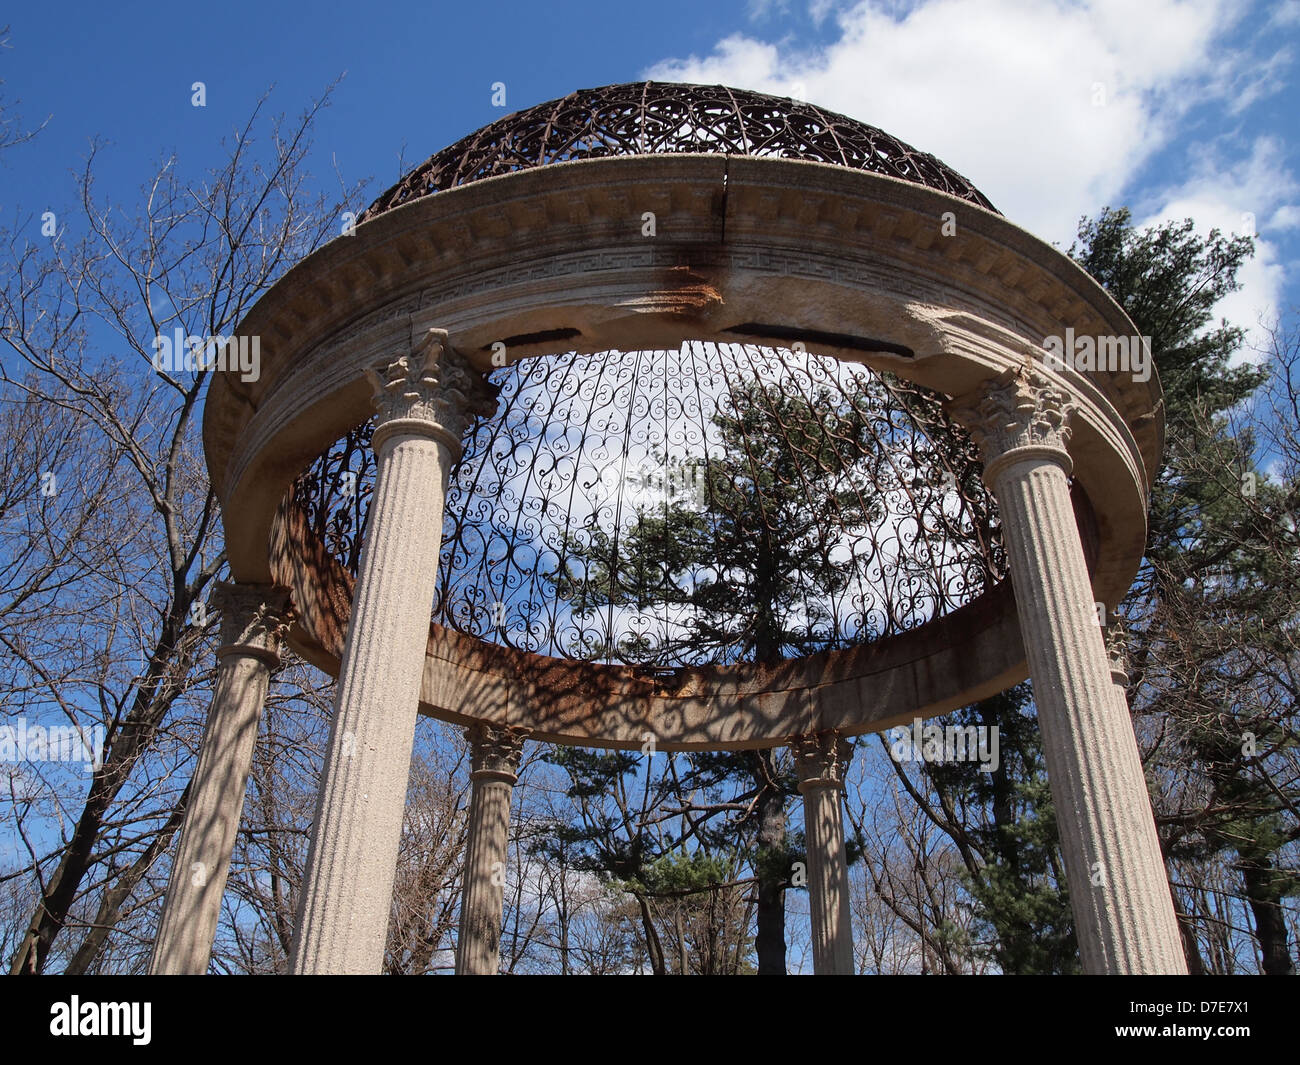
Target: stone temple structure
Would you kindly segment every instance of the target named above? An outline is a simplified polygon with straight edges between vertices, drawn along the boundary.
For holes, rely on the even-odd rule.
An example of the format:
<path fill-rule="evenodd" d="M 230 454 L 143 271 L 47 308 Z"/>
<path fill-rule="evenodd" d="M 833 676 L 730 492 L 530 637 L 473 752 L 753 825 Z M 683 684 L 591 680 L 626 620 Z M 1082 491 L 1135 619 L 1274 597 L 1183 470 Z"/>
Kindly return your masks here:
<path fill-rule="evenodd" d="M 523 740 L 634 750 L 793 748 L 804 800 L 816 972 L 853 971 L 841 794 L 851 738 L 951 712 L 1032 678 L 1085 971 L 1096 973 L 1183 972 L 1183 954 L 1127 704 L 1118 627 L 1106 626 L 1143 556 L 1147 498 L 1164 442 L 1161 391 L 1154 375 L 1048 358 L 1047 338 L 1130 338 L 1136 331 L 1121 309 L 1067 257 L 1009 222 L 960 174 L 877 129 L 806 104 L 718 87 L 647 83 L 586 90 L 502 119 L 434 155 L 376 201 L 350 230 L 292 268 L 255 306 L 237 333 L 260 338 L 261 376 L 216 375 L 206 401 L 203 443 L 222 507 L 232 583 L 222 586 L 218 679 L 151 967 L 155 973 L 202 973 L 207 967 L 267 682 L 285 644 L 338 680 L 291 964 L 298 973 L 378 973 L 382 962 L 417 713 L 463 724 L 472 747 L 472 797 L 456 971 L 496 972 L 511 795 Z M 689 589 L 725 585 L 750 560 L 708 562 L 627 595 L 616 541 L 632 549 L 625 470 L 636 447 L 644 458 L 704 474 L 691 506 L 662 513 L 701 522 L 733 505 L 755 515 L 754 551 L 802 552 L 781 577 L 803 597 L 767 639 L 713 617 L 714 645 L 680 639 L 704 608 Z M 801 414 L 833 409 L 848 450 L 809 445 Z M 752 617 L 775 616 L 758 595 Z"/>

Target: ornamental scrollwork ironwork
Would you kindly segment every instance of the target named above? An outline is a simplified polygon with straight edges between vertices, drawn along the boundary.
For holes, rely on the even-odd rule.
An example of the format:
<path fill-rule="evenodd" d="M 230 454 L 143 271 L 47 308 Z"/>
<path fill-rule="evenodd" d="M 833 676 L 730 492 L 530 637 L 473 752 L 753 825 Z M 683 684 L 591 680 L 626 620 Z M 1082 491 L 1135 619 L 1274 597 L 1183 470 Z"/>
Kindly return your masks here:
<path fill-rule="evenodd" d="M 495 413 L 478 419 L 465 431 L 463 457 L 450 474 L 433 621 L 487 641 L 555 657 L 661 668 L 794 658 L 900 634 L 971 601 L 1007 574 L 995 504 L 981 479 L 980 455 L 969 435 L 945 415 L 942 396 L 895 377 L 817 354 L 753 345 L 692 342 L 674 350 L 564 354 L 523 359 L 490 375 L 499 392 Z M 343 566 L 355 575 L 374 473 L 369 422 L 339 441 L 296 482 L 295 495 L 311 530 Z"/>

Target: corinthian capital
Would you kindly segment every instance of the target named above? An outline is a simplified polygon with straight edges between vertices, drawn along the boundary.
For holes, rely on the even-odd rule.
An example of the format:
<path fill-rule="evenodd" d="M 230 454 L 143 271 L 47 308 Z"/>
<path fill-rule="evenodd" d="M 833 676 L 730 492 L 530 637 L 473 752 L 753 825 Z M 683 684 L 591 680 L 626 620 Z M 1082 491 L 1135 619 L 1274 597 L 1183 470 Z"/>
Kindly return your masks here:
<path fill-rule="evenodd" d="M 228 655 L 247 655 L 262 659 L 272 668 L 278 667 L 280 643 L 288 629 L 293 616 L 288 589 L 258 584 L 237 584 L 217 582 L 211 596 L 212 606 L 221 613 L 220 646 L 217 652 L 219 659 Z"/>
<path fill-rule="evenodd" d="M 847 768 L 852 756 L 852 746 L 850 742 L 839 737 L 838 733 L 833 730 L 798 737 L 791 746 L 795 757 L 800 793 L 808 788 L 822 786 L 842 786 Z"/>
<path fill-rule="evenodd" d="M 396 432 L 414 432 L 437 437 L 459 454 L 463 433 L 475 417 L 489 415 L 494 411 L 497 388 L 485 380 L 463 356 L 450 347 L 446 330 L 430 329 L 415 352 L 391 362 L 382 376 L 372 368 L 365 370 L 373 388 L 376 426 L 372 444 L 377 451 L 384 439 Z"/>
<path fill-rule="evenodd" d="M 471 779 L 501 779 L 513 784 L 516 779 L 526 731 L 521 729 L 481 722 L 466 729 L 466 738 L 470 743 L 472 756 Z"/>
<path fill-rule="evenodd" d="M 1019 451 L 1030 449 L 1054 453 L 1050 456 L 1069 472 L 1070 462 L 1067 449 L 1071 433 L 1070 420 L 1076 409 L 1067 392 L 1038 372 L 1019 368 L 1007 370 L 973 394 L 951 401 L 948 405 L 949 413 L 968 428 L 980 449 L 987 482 Z"/>
<path fill-rule="evenodd" d="M 1104 628 L 1104 638 L 1113 682 L 1124 687 L 1128 686 L 1129 680 L 1127 647 L 1128 643 L 1128 635 L 1122 619 L 1116 614 Z"/>

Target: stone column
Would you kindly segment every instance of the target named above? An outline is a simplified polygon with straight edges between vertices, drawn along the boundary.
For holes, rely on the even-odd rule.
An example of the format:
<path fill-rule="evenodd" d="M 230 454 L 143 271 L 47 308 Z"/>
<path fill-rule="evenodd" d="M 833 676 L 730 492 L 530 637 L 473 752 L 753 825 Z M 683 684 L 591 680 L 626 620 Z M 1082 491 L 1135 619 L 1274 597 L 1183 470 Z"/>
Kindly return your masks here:
<path fill-rule="evenodd" d="M 525 734 L 522 730 L 482 723 L 465 730 L 472 749 L 472 789 L 455 970 L 458 975 L 496 975 L 499 968 L 499 944 L 503 912 L 504 874 L 507 857 L 510 805 Z"/>
<path fill-rule="evenodd" d="M 1007 371 L 979 395 L 953 402 L 953 413 L 970 428 L 983 454 L 986 481 L 997 500 L 1029 665 L 1084 970 L 1089 973 L 1185 973 L 1185 962 L 1149 799 L 1129 715 L 1120 711 L 1071 501 L 1068 477 L 1072 464 L 1067 452 L 1073 408 L 1066 393 L 1036 371 Z"/>
<path fill-rule="evenodd" d="M 852 745 L 832 731 L 799 737 L 793 745 L 799 779 L 799 791 L 803 795 L 813 949 L 814 973 L 818 975 L 852 975 L 854 970 L 848 874 L 843 830 L 842 795 L 845 774 L 852 752 Z"/>
<path fill-rule="evenodd" d="M 375 392 L 376 477 L 336 692 L 330 742 L 322 777 L 294 944 L 292 967 L 295 973 L 378 973 L 382 966 L 441 540 L 444 498 L 450 469 L 461 453 L 461 436 L 473 416 L 494 410 L 493 390 L 448 344 L 445 330 L 430 330 L 417 352 L 390 364 L 384 377 L 367 370 Z"/>
<path fill-rule="evenodd" d="M 166 898 L 150 961 L 151 974 L 203 974 L 207 970 L 255 746 L 258 725 L 272 670 L 279 665 L 278 647 L 287 623 L 287 591 L 264 585 L 217 584 L 211 605 L 222 613 L 216 682 L 169 882 Z"/>

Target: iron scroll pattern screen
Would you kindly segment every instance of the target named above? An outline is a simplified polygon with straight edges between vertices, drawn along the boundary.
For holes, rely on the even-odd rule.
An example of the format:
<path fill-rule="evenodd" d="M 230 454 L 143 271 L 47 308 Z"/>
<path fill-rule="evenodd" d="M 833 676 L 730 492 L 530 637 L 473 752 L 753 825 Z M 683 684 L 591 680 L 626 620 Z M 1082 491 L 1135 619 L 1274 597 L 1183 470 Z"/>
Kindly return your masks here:
<path fill-rule="evenodd" d="M 748 344 L 687 343 L 677 350 L 543 356 L 522 360 L 491 375 L 501 389 L 497 412 L 468 428 L 463 457 L 449 477 L 433 620 L 483 640 L 553 657 L 661 668 L 797 658 L 901 633 L 963 606 L 1006 576 L 996 504 L 982 484 L 978 454 L 966 433 L 948 420 L 936 393 L 863 367 L 814 354 Z M 312 530 L 346 569 L 356 574 L 375 471 L 368 423 L 337 442 L 297 481 L 294 494 Z"/>
<path fill-rule="evenodd" d="M 497 414 L 472 424 L 448 485 L 433 620 L 472 637 L 553 657 L 664 668 L 789 659 L 896 635 L 964 606 L 1007 573 L 997 513 L 970 437 L 945 417 L 940 395 L 857 365 L 783 348 L 688 342 L 677 350 L 536 356 L 492 373 L 500 392 Z M 310 529 L 344 568 L 356 575 L 375 472 L 368 423 L 331 446 L 294 485 Z"/>

